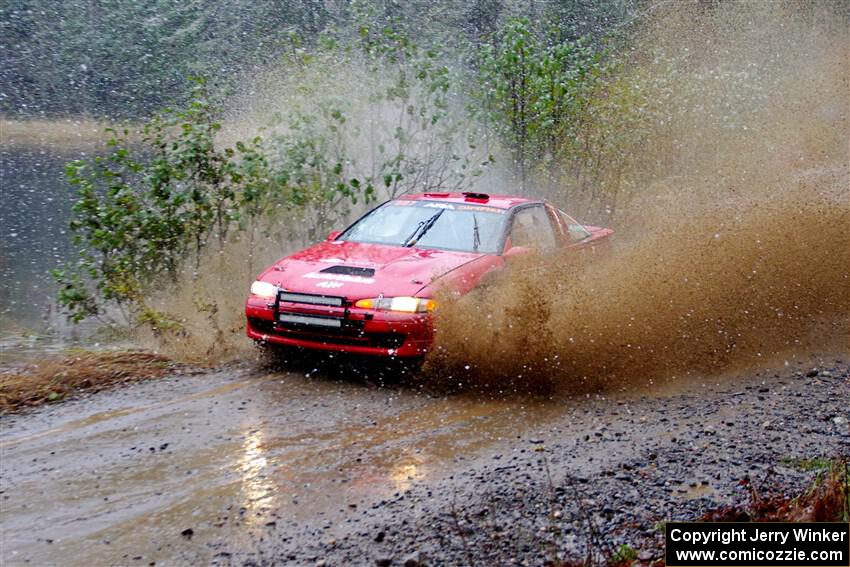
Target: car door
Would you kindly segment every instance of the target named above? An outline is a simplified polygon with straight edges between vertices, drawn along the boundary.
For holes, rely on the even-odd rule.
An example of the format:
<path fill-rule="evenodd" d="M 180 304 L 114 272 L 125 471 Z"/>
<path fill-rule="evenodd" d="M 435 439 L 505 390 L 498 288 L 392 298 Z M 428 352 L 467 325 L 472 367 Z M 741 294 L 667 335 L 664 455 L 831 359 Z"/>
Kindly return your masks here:
<path fill-rule="evenodd" d="M 558 248 L 559 238 L 551 219 L 543 204 L 535 204 L 523 207 L 514 212 L 511 221 L 511 225 L 508 235 L 506 247 L 517 247 L 540 253 L 549 253 Z"/>

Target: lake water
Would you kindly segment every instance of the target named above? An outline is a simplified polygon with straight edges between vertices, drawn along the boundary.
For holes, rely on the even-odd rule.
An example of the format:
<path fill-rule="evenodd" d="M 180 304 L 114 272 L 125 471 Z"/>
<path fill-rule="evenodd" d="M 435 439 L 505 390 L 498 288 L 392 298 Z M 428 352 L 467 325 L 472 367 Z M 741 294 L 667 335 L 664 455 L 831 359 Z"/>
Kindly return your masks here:
<path fill-rule="evenodd" d="M 74 195 L 73 189 L 64 178 L 64 167 L 68 161 L 82 157 L 92 150 L 88 143 L 79 148 L 29 141 L 25 144 L 4 132 L 0 146 L 0 319 L 3 333 L 43 330 L 49 319 L 56 319 L 55 300 L 57 288 L 50 275 L 50 271 L 75 257 L 68 227 Z"/>

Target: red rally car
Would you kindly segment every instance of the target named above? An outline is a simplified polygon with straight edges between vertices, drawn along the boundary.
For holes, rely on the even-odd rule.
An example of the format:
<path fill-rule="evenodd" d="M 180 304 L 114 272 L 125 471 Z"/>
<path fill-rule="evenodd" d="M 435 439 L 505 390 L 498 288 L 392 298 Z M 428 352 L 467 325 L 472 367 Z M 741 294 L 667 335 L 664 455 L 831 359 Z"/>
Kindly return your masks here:
<path fill-rule="evenodd" d="M 477 285 L 487 273 L 504 268 L 508 258 L 534 251 L 545 253 L 560 248 L 606 245 L 613 230 L 583 225 L 562 211 L 542 201 L 518 197 L 475 193 L 429 193 L 399 197 L 374 208 L 342 232 L 332 232 L 326 240 L 282 259 L 265 270 L 252 285 L 246 304 L 247 335 L 258 342 L 367 355 L 406 357 L 422 357 L 427 353 L 433 337 L 432 312 L 436 307 L 434 293 L 445 287 L 463 295 Z"/>

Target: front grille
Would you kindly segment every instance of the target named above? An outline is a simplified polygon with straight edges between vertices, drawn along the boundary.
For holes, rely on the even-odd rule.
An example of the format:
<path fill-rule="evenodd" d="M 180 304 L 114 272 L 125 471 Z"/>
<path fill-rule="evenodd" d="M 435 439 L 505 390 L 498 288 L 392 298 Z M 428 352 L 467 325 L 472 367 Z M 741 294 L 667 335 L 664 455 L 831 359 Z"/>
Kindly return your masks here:
<path fill-rule="evenodd" d="M 350 334 L 357 335 L 362 333 L 364 324 L 363 320 L 356 320 L 289 313 L 280 313 L 278 316 L 279 326 L 288 329 L 299 330 L 310 329 L 321 333 L 342 334 Z"/>
<path fill-rule="evenodd" d="M 278 301 L 306 304 L 312 305 L 333 306 L 340 307 L 345 304 L 345 299 L 341 297 L 298 293 L 283 291 L 279 291 L 278 296 Z"/>
<path fill-rule="evenodd" d="M 277 323 L 257 318 L 250 318 L 250 324 L 256 330 L 266 334 L 292 338 L 324 344 L 347 346 L 361 346 L 390 349 L 402 347 L 405 340 L 405 335 L 398 333 L 363 333 L 363 322 L 346 320 L 340 328 L 320 328 L 292 323 Z"/>
<path fill-rule="evenodd" d="M 328 345 L 357 346 L 390 349 L 399 348 L 405 343 L 406 335 L 397 333 L 364 333 L 365 322 L 361 319 L 350 319 L 348 311 L 349 302 L 343 297 L 301 293 L 279 290 L 273 311 L 274 322 L 251 317 L 250 322 L 254 329 L 262 333 Z M 337 307 L 342 309 L 322 309 L 291 306 L 285 306 L 286 303 L 308 306 Z M 340 277 L 347 276 L 351 278 L 351 274 L 339 274 Z"/>
<path fill-rule="evenodd" d="M 317 326 L 327 328 L 341 328 L 345 320 L 334 317 L 319 317 L 310 315 L 306 316 L 297 314 L 281 313 L 278 318 L 279 323 L 286 325 L 298 325 Z"/>

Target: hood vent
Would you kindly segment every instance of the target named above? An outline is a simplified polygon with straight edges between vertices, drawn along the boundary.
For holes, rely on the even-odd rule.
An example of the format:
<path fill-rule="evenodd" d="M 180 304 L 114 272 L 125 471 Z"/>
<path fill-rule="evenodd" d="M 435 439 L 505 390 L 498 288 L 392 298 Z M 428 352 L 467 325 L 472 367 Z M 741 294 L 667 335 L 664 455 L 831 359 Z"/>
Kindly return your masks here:
<path fill-rule="evenodd" d="M 375 275 L 375 270 L 371 268 L 356 267 L 341 265 L 335 265 L 321 270 L 321 273 L 336 274 L 364 277 L 371 277 Z"/>

